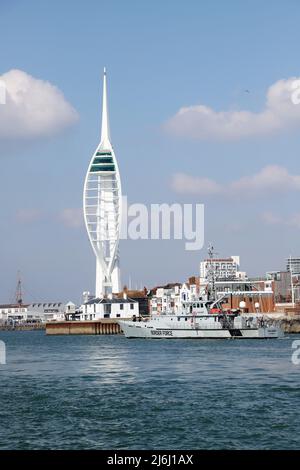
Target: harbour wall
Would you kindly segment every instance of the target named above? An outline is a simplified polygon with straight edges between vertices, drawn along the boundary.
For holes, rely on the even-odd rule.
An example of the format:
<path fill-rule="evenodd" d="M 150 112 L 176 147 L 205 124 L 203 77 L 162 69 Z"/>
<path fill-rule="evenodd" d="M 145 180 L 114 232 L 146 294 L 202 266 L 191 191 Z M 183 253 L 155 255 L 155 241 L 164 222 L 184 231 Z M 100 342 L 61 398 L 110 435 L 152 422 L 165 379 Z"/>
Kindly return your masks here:
<path fill-rule="evenodd" d="M 300 318 L 295 319 L 295 318 L 288 318 L 281 320 L 281 326 L 284 332 L 286 333 L 295 334 L 300 333 Z"/>
<path fill-rule="evenodd" d="M 5 323 L 0 323 L 0 331 L 26 331 L 41 330 L 45 330 L 46 328 L 46 324 L 44 323 L 36 323 L 34 324 L 30 323 L 14 324 L 16 325 Z"/>
<path fill-rule="evenodd" d="M 72 321 L 54 322 L 50 322 L 46 324 L 46 334 L 49 335 L 109 335 L 122 334 L 121 329 L 119 324 L 115 320 L 111 319 L 103 319 L 100 321 Z"/>

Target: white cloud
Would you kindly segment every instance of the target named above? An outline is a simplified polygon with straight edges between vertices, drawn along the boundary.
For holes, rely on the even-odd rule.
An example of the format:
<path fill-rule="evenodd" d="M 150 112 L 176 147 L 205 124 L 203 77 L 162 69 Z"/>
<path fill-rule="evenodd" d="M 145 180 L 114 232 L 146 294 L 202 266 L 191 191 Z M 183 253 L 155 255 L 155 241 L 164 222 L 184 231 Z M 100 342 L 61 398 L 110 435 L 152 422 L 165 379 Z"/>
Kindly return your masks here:
<path fill-rule="evenodd" d="M 31 208 L 27 209 L 19 209 L 16 214 L 16 220 L 21 223 L 31 223 L 41 218 L 43 214 L 42 213 L 39 209 Z"/>
<path fill-rule="evenodd" d="M 292 78 L 280 80 L 269 87 L 267 92 L 265 106 L 263 110 L 256 113 L 245 110 L 233 111 L 217 111 L 203 104 L 186 107 L 181 108 L 177 113 L 166 122 L 164 126 L 165 130 L 175 135 L 182 137 L 201 140 L 231 140 L 254 136 L 268 135 L 277 132 L 294 128 L 300 129 L 300 104 L 295 104 L 295 99 L 293 99 L 295 92 L 295 84 L 299 83 L 299 78 Z"/>
<path fill-rule="evenodd" d="M 174 174 L 171 181 L 171 188 L 176 192 L 184 194 L 196 194 L 200 196 L 212 196 L 216 195 L 225 196 L 241 196 L 254 197 L 261 194 L 267 194 L 279 192 L 296 191 L 300 191 L 300 175 L 291 175 L 286 168 L 276 165 L 270 165 L 263 168 L 255 175 L 243 177 L 238 180 L 227 183 L 223 182 L 219 183 L 212 179 L 192 176 L 181 173 Z"/>
<path fill-rule="evenodd" d="M 7 139 L 32 138 L 51 135 L 62 130 L 77 121 L 79 115 L 74 108 L 68 103 L 59 89 L 50 83 L 33 77 L 23 71 L 14 69 L 0 76 L 0 82 L 5 84 L 5 104 L 0 104 L 0 138 Z"/>
<path fill-rule="evenodd" d="M 261 218 L 264 223 L 268 225 L 277 225 L 282 223 L 282 217 L 270 211 L 268 211 L 261 214 Z"/>
<path fill-rule="evenodd" d="M 300 213 L 293 213 L 295 214 L 281 216 L 272 212 L 265 212 L 261 214 L 261 218 L 263 222 L 267 225 L 276 225 L 292 227 L 299 229 L 300 229 Z"/>
<path fill-rule="evenodd" d="M 192 176 L 182 173 L 177 173 L 173 175 L 171 185 L 174 190 L 179 193 L 185 193 L 203 195 L 214 195 L 220 193 L 223 187 L 213 180 L 206 178 Z"/>
<path fill-rule="evenodd" d="M 64 225 L 71 228 L 80 228 L 83 224 L 84 221 L 83 216 L 83 210 L 80 208 L 65 208 L 60 214 L 60 218 Z"/>

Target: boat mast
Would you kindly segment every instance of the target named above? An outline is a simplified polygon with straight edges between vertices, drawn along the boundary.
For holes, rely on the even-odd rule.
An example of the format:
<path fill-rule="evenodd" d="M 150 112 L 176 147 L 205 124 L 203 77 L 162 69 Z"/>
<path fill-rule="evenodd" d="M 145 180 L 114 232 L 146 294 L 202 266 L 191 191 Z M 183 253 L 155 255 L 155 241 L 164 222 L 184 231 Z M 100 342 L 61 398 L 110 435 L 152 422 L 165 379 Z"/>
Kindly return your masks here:
<path fill-rule="evenodd" d="M 20 271 L 18 271 L 17 278 L 17 284 L 15 298 L 16 302 L 20 307 L 23 303 L 23 297 L 22 284 L 21 275 Z"/>
<path fill-rule="evenodd" d="M 216 253 L 215 253 L 213 245 L 210 242 L 208 248 L 209 262 L 209 266 L 207 276 L 209 282 L 209 286 L 211 285 L 211 289 L 209 288 L 209 293 L 211 290 L 211 292 L 213 296 L 214 300 L 216 300 L 216 275 L 215 268 L 213 262 L 214 257 Z"/>

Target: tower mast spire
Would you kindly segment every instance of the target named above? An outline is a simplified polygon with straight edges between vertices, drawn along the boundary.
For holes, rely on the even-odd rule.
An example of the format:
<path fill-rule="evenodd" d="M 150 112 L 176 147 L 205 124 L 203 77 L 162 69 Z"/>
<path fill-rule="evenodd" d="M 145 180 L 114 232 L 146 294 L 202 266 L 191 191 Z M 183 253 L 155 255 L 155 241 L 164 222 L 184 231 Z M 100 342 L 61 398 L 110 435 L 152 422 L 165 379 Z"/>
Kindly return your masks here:
<path fill-rule="evenodd" d="M 107 94 L 106 72 L 106 68 L 104 67 L 103 89 L 102 113 L 102 117 L 101 136 L 101 146 L 104 148 L 110 148 L 111 146 L 110 139 L 109 120 L 108 115 Z"/>

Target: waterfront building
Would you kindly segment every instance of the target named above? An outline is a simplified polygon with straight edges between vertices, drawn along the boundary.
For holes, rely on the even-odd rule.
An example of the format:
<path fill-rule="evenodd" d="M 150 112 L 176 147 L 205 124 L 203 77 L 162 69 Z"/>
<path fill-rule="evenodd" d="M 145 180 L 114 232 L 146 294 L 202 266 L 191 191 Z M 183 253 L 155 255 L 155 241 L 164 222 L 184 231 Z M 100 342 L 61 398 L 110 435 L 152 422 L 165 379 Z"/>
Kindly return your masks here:
<path fill-rule="evenodd" d="M 150 314 L 164 314 L 169 313 L 176 314 L 181 312 L 183 302 L 193 300 L 198 298 L 200 294 L 199 278 L 191 277 L 188 282 L 182 283 L 170 283 L 164 286 L 158 286 L 150 290 Z"/>
<path fill-rule="evenodd" d="M 129 289 L 125 286 L 123 289 L 123 292 L 119 293 L 117 297 L 120 298 L 124 297 L 124 295 L 138 302 L 139 308 L 139 315 L 143 317 L 148 317 L 149 315 L 149 295 L 148 291 L 146 287 L 145 286 L 143 290 L 137 290 Z"/>
<path fill-rule="evenodd" d="M 270 271 L 266 273 L 266 279 L 274 281 L 274 287 L 275 303 L 287 303 L 292 301 L 291 282 L 292 279 L 290 271 Z"/>
<path fill-rule="evenodd" d="M 175 313 L 179 309 L 180 305 L 180 292 L 182 285 L 181 283 L 171 283 L 164 286 L 158 286 L 154 288 L 150 291 L 150 312 L 154 314 L 158 314 L 165 313 L 169 311 Z"/>
<path fill-rule="evenodd" d="M 200 282 L 204 282 L 208 280 L 210 272 L 214 270 L 215 280 L 224 280 L 243 279 L 247 278 L 246 272 L 240 271 L 240 256 L 232 256 L 228 258 L 207 258 L 200 262 Z"/>
<path fill-rule="evenodd" d="M 294 273 L 294 269 L 292 267 L 292 271 L 270 271 L 266 273 L 267 279 L 272 279 L 274 282 L 275 302 L 279 304 L 292 303 L 300 303 L 300 274 Z"/>
<path fill-rule="evenodd" d="M 90 321 L 108 318 L 114 319 L 116 318 L 131 319 L 139 316 L 139 305 L 137 301 L 127 297 L 125 294 L 123 298 L 112 298 L 108 297 L 104 298 L 95 298 L 87 302 L 81 306 L 80 321 Z"/>
<path fill-rule="evenodd" d="M 217 297 L 226 296 L 226 302 L 222 305 L 225 308 L 239 309 L 242 301 L 244 305 L 243 311 L 247 312 L 252 312 L 254 313 L 258 311 L 263 313 L 274 312 L 275 308 L 274 289 L 274 285 L 273 281 L 259 278 L 260 279 L 232 280 L 228 280 L 224 281 L 220 280 L 215 282 L 215 290 Z"/>
<path fill-rule="evenodd" d="M 32 323 L 36 322 L 59 321 L 65 319 L 65 314 L 68 309 L 68 305 L 72 303 L 65 304 L 61 302 L 33 302 L 35 303 L 27 304 L 14 303 L 10 304 L 0 304 L 0 321 L 5 322 Z"/>
<path fill-rule="evenodd" d="M 289 257 L 286 261 L 287 271 L 292 272 L 292 274 L 299 275 L 300 275 L 300 257 Z"/>
<path fill-rule="evenodd" d="M 216 298 L 224 297 L 224 308 L 240 309 L 240 302 L 244 302 L 244 312 L 273 312 L 275 308 L 273 284 L 273 280 L 248 280 L 236 279 L 230 280 L 215 280 L 214 287 Z M 183 306 L 186 302 L 197 301 L 200 296 L 205 296 L 208 292 L 208 281 L 201 282 L 201 278 L 191 277 L 188 282 L 182 283 L 168 284 L 165 286 L 156 287 L 150 291 L 150 314 L 178 314 L 183 310 Z"/>
<path fill-rule="evenodd" d="M 120 292 L 119 244 L 121 224 L 121 184 L 118 166 L 110 136 L 107 99 L 106 73 L 104 69 L 103 90 L 102 115 L 101 139 L 91 159 L 86 176 L 84 187 L 83 201 L 84 217 L 89 239 L 96 257 L 96 285 L 95 294 L 96 298 L 101 298 L 110 294 Z"/>

